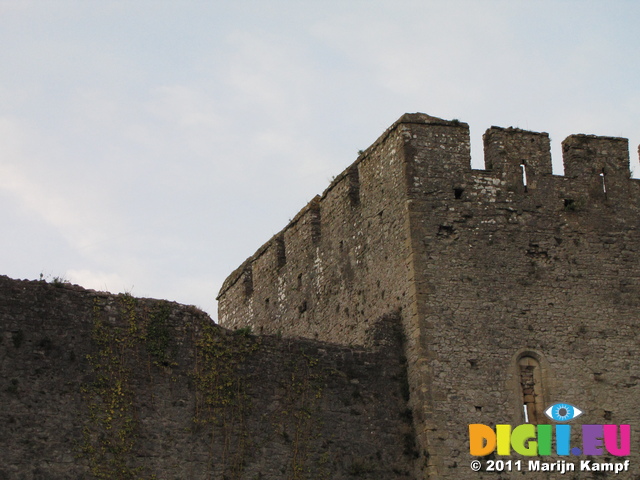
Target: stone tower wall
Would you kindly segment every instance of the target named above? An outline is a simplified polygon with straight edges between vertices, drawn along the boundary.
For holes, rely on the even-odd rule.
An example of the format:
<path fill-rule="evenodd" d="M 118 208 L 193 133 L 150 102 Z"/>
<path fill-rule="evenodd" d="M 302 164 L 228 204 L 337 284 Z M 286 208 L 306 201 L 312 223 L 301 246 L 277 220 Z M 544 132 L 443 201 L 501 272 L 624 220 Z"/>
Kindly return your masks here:
<path fill-rule="evenodd" d="M 639 183 L 629 175 L 628 142 L 620 138 L 574 135 L 563 141 L 564 176 L 552 175 L 548 134 L 492 126 L 484 135 L 486 171 L 470 169 L 468 127 L 463 123 L 416 114 L 403 116 L 314 203 L 320 236 L 304 243 L 307 263 L 296 263 L 296 270 L 322 280 L 305 293 L 311 299 L 302 310 L 288 296 L 291 280 L 271 266 L 268 282 L 256 282 L 256 266 L 275 241 L 271 241 L 231 276 L 219 294 L 221 321 L 228 326 L 250 325 L 281 330 L 283 334 L 316 337 L 343 343 L 360 343 L 362 326 L 389 311 L 400 310 L 405 332 L 411 404 L 419 449 L 416 478 L 495 478 L 469 471 L 468 428 L 469 423 L 524 423 L 521 358 L 532 358 L 538 365 L 538 404 L 566 401 L 587 412 L 573 424 L 624 423 L 639 425 L 638 380 L 640 373 L 637 320 L 640 289 Z M 271 297 L 277 285 L 286 285 L 278 311 L 292 320 L 273 326 L 275 316 L 262 309 L 264 295 Z M 358 168 L 360 190 L 378 191 L 373 209 L 360 199 L 360 206 L 350 203 L 353 168 Z M 239 288 L 241 273 L 254 272 L 251 296 Z M 308 214 L 309 207 L 283 231 L 285 251 L 288 237 Z M 296 321 L 295 313 L 310 308 L 316 323 Z M 338 300 L 360 314 L 344 318 L 334 304 Z M 339 198 L 337 214 L 326 215 L 329 198 Z M 339 246 L 342 240 L 352 254 L 341 256 Z M 363 171 L 378 172 L 373 183 Z M 633 431 L 633 445 L 639 445 L 638 431 Z M 388 298 L 383 302 L 378 280 Z M 342 278 L 353 278 L 352 289 Z M 632 462 L 638 462 L 638 452 L 632 452 Z"/>
<path fill-rule="evenodd" d="M 638 379 L 640 375 L 638 321 L 640 228 L 638 182 L 629 178 L 628 145 L 625 139 L 578 135 L 569 137 L 563 144 L 566 177 L 552 175 L 548 135 L 514 129 L 490 128 L 485 136 L 486 163 L 492 170 L 463 172 L 452 181 L 439 178 L 430 165 L 436 158 L 419 145 L 434 139 L 427 127 L 420 127 L 412 163 L 415 167 L 411 226 L 419 302 L 418 308 L 425 348 L 418 384 L 412 385 L 412 397 L 419 439 L 429 478 L 494 478 L 469 472 L 468 425 L 472 423 L 517 425 L 524 422 L 522 378 L 517 361 L 524 356 L 536 358 L 540 365 L 540 406 L 564 401 L 587 412 L 572 424 L 639 424 Z M 637 446 L 639 438 L 637 429 L 631 442 Z M 631 462 L 639 461 L 635 451 Z M 588 472 L 578 478 L 589 478 Z"/>

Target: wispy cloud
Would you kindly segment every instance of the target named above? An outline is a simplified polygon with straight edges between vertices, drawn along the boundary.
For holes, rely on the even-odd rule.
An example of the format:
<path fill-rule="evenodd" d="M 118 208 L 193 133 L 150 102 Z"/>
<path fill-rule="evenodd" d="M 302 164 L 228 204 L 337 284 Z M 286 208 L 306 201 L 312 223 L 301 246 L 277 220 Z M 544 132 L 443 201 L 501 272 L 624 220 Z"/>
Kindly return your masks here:
<path fill-rule="evenodd" d="M 54 275 L 66 274 L 92 288 L 129 289 L 135 294 L 166 297 L 197 304 L 214 314 L 216 289 L 227 274 L 311 198 L 405 111 L 421 111 L 470 123 L 475 166 L 481 166 L 481 133 L 492 124 L 549 131 L 558 165 L 560 141 L 568 134 L 580 132 L 631 137 L 634 146 L 640 114 L 637 54 L 640 32 L 631 21 L 640 14 L 640 3 L 623 1 L 614 3 L 544 0 L 537 2 L 454 0 L 447 2 L 387 1 L 307 3 L 289 1 L 193 2 L 37 2 L 0 0 L 0 146 L 0 214 L 10 238 L 0 241 L 21 246 L 0 258 L 4 268 L 21 276 L 37 276 L 41 268 Z"/>

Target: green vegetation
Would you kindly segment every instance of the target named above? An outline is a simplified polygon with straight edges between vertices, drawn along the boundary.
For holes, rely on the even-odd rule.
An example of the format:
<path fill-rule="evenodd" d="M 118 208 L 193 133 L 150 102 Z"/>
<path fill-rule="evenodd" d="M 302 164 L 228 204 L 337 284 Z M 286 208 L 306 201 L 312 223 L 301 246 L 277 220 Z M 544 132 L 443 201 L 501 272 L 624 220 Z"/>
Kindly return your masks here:
<path fill-rule="evenodd" d="M 94 380 L 83 388 L 89 411 L 89 423 L 84 429 L 83 453 L 88 457 L 92 474 L 99 479 L 111 479 L 124 480 L 140 478 L 141 468 L 132 468 L 128 463 L 136 441 L 137 422 L 135 413 L 134 394 L 130 381 L 132 372 L 130 365 L 132 353 L 136 343 L 135 300 L 124 295 L 121 300 L 129 321 L 125 326 L 111 323 L 104 315 L 104 306 L 98 298 L 94 300 L 92 340 L 96 348 L 96 354 L 86 356 L 93 370 Z"/>
<path fill-rule="evenodd" d="M 196 343 L 196 359 L 193 377 L 196 388 L 196 410 L 194 420 L 195 427 L 205 427 L 210 429 L 211 441 L 210 455 L 208 464 L 210 470 L 216 469 L 223 472 L 224 478 L 233 479 L 240 479 L 244 470 L 245 456 L 250 448 L 250 439 L 246 428 L 245 419 L 251 406 L 246 391 L 246 379 L 239 369 L 246 357 L 257 350 L 259 346 L 259 341 L 249 338 L 250 329 L 241 329 L 230 336 L 212 324 L 205 324 Z M 214 458 L 214 442 L 219 438 L 223 441 L 224 447 L 222 454 Z"/>
<path fill-rule="evenodd" d="M 286 480 L 320 479 L 328 478 L 323 467 L 327 459 L 316 462 L 311 457 L 310 444 L 311 440 L 318 438 L 318 427 L 321 421 L 318 413 L 328 374 L 319 365 L 318 359 L 302 351 L 301 355 L 292 359 L 290 365 L 290 375 L 281 386 L 285 393 L 285 399 L 282 411 L 274 420 L 273 427 L 280 432 L 286 443 L 290 444 L 291 452 L 290 463 L 286 471 Z M 315 463 L 312 468 L 311 463 Z"/>
<path fill-rule="evenodd" d="M 137 418 L 136 393 L 132 383 L 133 368 L 144 358 L 141 353 L 146 350 L 149 363 L 159 367 L 167 367 L 174 364 L 169 331 L 167 323 L 170 312 L 168 304 L 162 303 L 150 312 L 140 309 L 135 298 L 128 294 L 117 296 L 117 305 L 111 305 L 110 309 L 117 306 L 118 315 L 114 317 L 106 314 L 108 299 L 98 298 L 94 299 L 92 340 L 96 352 L 87 356 L 94 379 L 84 386 L 83 390 L 89 413 L 89 418 L 84 430 L 83 454 L 88 458 L 92 474 L 98 479 L 135 480 L 155 477 L 144 474 L 142 467 L 132 467 L 139 427 Z"/>

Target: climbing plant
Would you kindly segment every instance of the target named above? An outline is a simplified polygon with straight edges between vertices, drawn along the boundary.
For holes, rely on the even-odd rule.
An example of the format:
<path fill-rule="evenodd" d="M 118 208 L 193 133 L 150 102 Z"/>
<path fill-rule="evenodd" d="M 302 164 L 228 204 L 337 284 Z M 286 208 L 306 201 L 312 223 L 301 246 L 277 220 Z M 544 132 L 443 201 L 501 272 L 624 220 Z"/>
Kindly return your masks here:
<path fill-rule="evenodd" d="M 174 364 L 170 333 L 167 323 L 171 311 L 165 301 L 161 302 L 150 309 L 140 307 L 137 300 L 127 293 L 113 297 L 98 297 L 94 298 L 92 336 L 93 352 L 87 356 L 92 378 L 82 389 L 88 410 L 88 419 L 84 428 L 82 451 L 88 460 L 92 474 L 99 479 L 121 480 L 155 478 L 145 474 L 143 467 L 132 467 L 139 430 L 136 403 L 136 392 L 132 380 L 133 370 L 143 357 L 141 352 L 146 351 L 150 362 L 157 366 L 166 367 Z"/>
<path fill-rule="evenodd" d="M 319 437 L 321 428 L 320 404 L 327 379 L 328 372 L 320 365 L 318 358 L 301 351 L 290 360 L 287 376 L 280 382 L 284 395 L 283 409 L 273 419 L 273 426 L 280 434 L 291 449 L 290 460 L 285 472 L 287 480 L 320 479 L 329 478 L 324 466 L 328 459 L 324 457 L 313 459 L 311 449 L 312 441 Z"/>
<path fill-rule="evenodd" d="M 131 375 L 130 360 L 136 341 L 137 326 L 135 322 L 135 301 L 132 297 L 124 296 L 120 298 L 126 321 L 122 324 L 112 321 L 104 313 L 104 299 L 98 298 L 94 299 L 92 340 L 94 345 L 94 352 L 87 357 L 94 379 L 83 387 L 83 391 L 88 406 L 89 420 L 84 429 L 84 438 L 83 451 L 88 458 L 91 472 L 96 478 L 124 480 L 141 478 L 141 468 L 130 467 L 129 460 L 135 444 L 137 435 L 137 422 L 134 403 L 134 394 L 131 384 Z"/>
<path fill-rule="evenodd" d="M 208 464 L 209 478 L 213 478 L 214 472 L 219 472 L 226 479 L 239 479 L 242 475 L 246 457 L 250 447 L 250 440 L 246 426 L 245 420 L 251 406 L 247 393 L 247 377 L 240 370 L 248 355 L 257 350 L 259 346 L 259 340 L 252 338 L 247 330 L 232 334 L 224 331 L 210 323 L 202 325 L 200 333 L 196 341 L 196 357 L 193 375 L 193 379 L 196 389 L 196 408 L 193 420 L 196 428 L 208 428 L 210 439 L 210 452 Z M 214 451 L 218 451 L 220 443 L 222 447 L 222 453 L 214 456 Z"/>

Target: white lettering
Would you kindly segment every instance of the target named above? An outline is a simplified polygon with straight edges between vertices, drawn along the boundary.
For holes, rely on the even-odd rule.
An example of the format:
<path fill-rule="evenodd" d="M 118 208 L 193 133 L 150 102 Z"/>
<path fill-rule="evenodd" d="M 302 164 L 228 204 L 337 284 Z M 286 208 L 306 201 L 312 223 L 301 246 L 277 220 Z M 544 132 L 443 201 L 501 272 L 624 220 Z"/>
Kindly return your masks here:
<path fill-rule="evenodd" d="M 544 471 L 548 472 L 550 471 L 557 472 L 563 474 L 568 471 L 575 471 L 575 464 L 567 462 L 563 460 L 559 460 L 555 462 L 541 462 L 538 460 L 529 460 L 528 465 L 529 471 Z"/>
<path fill-rule="evenodd" d="M 628 471 L 629 467 L 629 459 L 621 463 L 617 462 L 616 463 L 610 462 L 595 463 L 590 460 L 580 460 L 580 470 L 583 471 L 606 472 L 613 472 L 617 474 L 623 471 Z"/>

